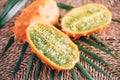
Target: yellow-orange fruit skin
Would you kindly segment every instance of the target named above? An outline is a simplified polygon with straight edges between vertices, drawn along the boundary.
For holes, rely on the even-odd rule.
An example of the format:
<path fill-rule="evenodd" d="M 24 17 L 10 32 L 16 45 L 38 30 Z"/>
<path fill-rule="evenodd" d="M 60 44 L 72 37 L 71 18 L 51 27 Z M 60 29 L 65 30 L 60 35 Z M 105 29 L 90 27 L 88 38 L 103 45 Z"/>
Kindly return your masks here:
<path fill-rule="evenodd" d="M 12 31 L 17 40 L 21 41 L 26 42 L 26 35 L 25 31 L 28 26 L 32 23 L 40 22 L 44 22 L 45 23 L 55 25 L 53 24 L 57 23 L 59 15 L 59 10 L 57 6 L 55 1 L 53 0 L 35 0 L 34 2 L 29 5 L 29 6 L 22 10 L 22 11 L 20 15 L 20 16 L 17 17 L 14 23 L 14 25 L 12 29 Z"/>

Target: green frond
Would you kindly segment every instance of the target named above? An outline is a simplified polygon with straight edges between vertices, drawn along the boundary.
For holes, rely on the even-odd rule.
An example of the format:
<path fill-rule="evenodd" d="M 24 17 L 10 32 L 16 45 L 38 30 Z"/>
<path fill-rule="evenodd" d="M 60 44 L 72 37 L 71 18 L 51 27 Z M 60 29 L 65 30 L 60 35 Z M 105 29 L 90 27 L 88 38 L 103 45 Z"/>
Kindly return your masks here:
<path fill-rule="evenodd" d="M 86 71 L 82 65 L 78 63 L 77 62 L 76 66 L 79 71 L 88 79 L 86 80 L 94 80 L 90 74 L 89 75 L 88 71 Z"/>
<path fill-rule="evenodd" d="M 92 41 L 85 38 L 86 37 L 82 37 L 78 40 L 80 40 L 90 45 L 95 47 L 96 48 L 100 49 L 100 50 L 105 52 L 110 55 L 114 58 L 118 60 L 119 62 L 120 60 L 116 55 L 115 55 L 100 45 Z"/>
<path fill-rule="evenodd" d="M 117 22 L 120 23 L 120 20 L 114 19 L 112 19 L 113 22 Z"/>
<path fill-rule="evenodd" d="M 3 19 L 10 10 L 15 4 L 18 0 L 8 0 L 8 2 L 4 8 L 3 11 L 0 16 L 0 21 Z"/>
<path fill-rule="evenodd" d="M 60 30 L 62 28 L 57 24 L 56 23 L 55 27 Z"/>
<path fill-rule="evenodd" d="M 58 80 L 63 80 L 62 77 L 63 71 L 60 71 L 58 75 Z"/>
<path fill-rule="evenodd" d="M 28 43 L 25 43 L 23 46 L 19 57 L 14 68 L 14 70 L 13 74 L 15 78 L 15 75 L 19 69 L 19 65 L 20 65 L 23 58 L 24 54 L 25 53 L 28 46 Z"/>
<path fill-rule="evenodd" d="M 89 50 L 78 44 L 79 51 L 80 50 L 81 50 L 92 57 L 100 62 L 101 62 L 107 66 L 110 66 L 110 64 L 109 64 L 97 55 Z"/>
<path fill-rule="evenodd" d="M 80 57 L 82 60 L 86 61 L 89 65 L 93 67 L 104 75 L 106 76 L 111 80 L 111 77 L 99 67 L 87 58 L 81 54 Z"/>
<path fill-rule="evenodd" d="M 30 57 L 30 58 L 27 69 L 25 77 L 25 80 L 28 80 L 29 75 L 31 68 L 33 64 L 34 58 L 35 60 L 35 54 L 33 52 L 31 56 Z"/>
<path fill-rule="evenodd" d="M 73 80 L 78 80 L 78 78 L 76 72 L 75 73 L 74 69 L 72 69 L 70 70 Z"/>
<path fill-rule="evenodd" d="M 97 36 L 91 35 L 90 38 L 96 42 L 102 44 L 104 48 L 105 47 L 106 47 L 111 50 L 112 50 L 117 53 L 119 52 L 114 48 L 105 42 L 103 41 L 99 38 Z"/>
<path fill-rule="evenodd" d="M 79 51 L 80 50 L 81 50 L 92 57 L 93 58 L 99 61 L 100 62 L 101 62 L 107 66 L 108 66 L 108 68 L 112 69 L 114 71 L 118 74 L 120 74 L 120 72 L 113 66 L 112 66 L 105 61 L 97 55 L 89 50 L 78 44 Z"/>
<path fill-rule="evenodd" d="M 7 22 L 20 10 L 25 4 L 27 1 L 28 0 L 20 0 L 8 11 L 10 12 L 6 12 L 8 13 L 4 16 L 5 17 L 1 19 L 0 22 L 0 28 L 2 28 L 5 24 Z"/>
<path fill-rule="evenodd" d="M 58 7 L 63 9 L 70 10 L 75 7 L 68 5 L 61 3 L 57 3 L 57 5 Z"/>
<path fill-rule="evenodd" d="M 55 70 L 52 70 L 51 68 L 50 73 L 50 80 L 54 80 L 54 78 Z"/>
<path fill-rule="evenodd" d="M 1 59 L 4 55 L 5 55 L 6 51 L 10 48 L 14 41 L 14 37 L 13 36 L 11 37 L 10 38 L 7 44 L 0 55 L 0 61 Z"/>
<path fill-rule="evenodd" d="M 39 59 L 37 66 L 35 70 L 34 76 L 34 80 L 38 80 L 38 79 L 42 65 L 42 63 Z"/>

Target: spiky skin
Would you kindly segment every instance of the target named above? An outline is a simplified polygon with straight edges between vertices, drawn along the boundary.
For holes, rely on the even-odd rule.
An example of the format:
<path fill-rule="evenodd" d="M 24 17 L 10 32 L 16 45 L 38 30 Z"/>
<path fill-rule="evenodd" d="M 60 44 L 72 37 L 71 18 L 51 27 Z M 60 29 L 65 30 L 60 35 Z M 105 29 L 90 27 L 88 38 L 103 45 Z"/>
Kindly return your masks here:
<path fill-rule="evenodd" d="M 17 17 L 14 23 L 15 24 L 12 29 L 13 32 L 15 37 L 16 37 L 17 40 L 21 41 L 26 42 L 26 35 L 25 31 L 27 28 L 31 23 L 35 23 L 40 22 L 50 24 L 55 24 L 58 20 L 59 14 L 59 10 L 57 6 L 55 1 L 53 0 L 35 0 L 34 2 L 24 9 L 22 11 L 20 15 L 20 16 Z"/>

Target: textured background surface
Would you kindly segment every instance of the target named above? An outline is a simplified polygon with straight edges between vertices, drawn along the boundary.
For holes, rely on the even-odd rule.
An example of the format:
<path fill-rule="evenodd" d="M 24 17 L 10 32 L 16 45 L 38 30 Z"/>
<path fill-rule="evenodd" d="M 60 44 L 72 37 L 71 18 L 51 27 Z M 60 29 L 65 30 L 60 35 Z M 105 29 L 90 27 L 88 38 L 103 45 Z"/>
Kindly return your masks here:
<path fill-rule="evenodd" d="M 2 59 L 0 62 L 0 80 L 11 80 L 12 76 L 13 69 L 20 53 L 23 43 L 22 43 L 15 41 L 11 48 L 7 51 L 7 53 Z M 108 7 L 111 12 L 112 12 L 114 20 L 115 19 L 119 19 L 120 21 L 120 0 L 57 0 L 55 1 L 60 2 L 71 5 L 75 7 L 81 6 L 87 3 L 94 2 L 98 3 L 103 4 Z M 94 35 L 96 35 L 106 42 L 110 44 L 110 45 L 114 47 L 120 52 L 120 25 L 119 23 L 111 22 L 111 24 L 101 32 L 96 34 Z M 13 18 L 1 29 L 0 30 L 0 53 L 7 43 L 9 39 L 9 38 L 12 34 L 12 32 L 10 30 L 13 25 L 14 18 Z M 31 52 L 30 48 L 28 48 L 23 59 L 18 72 L 16 75 L 15 80 L 24 80 L 26 71 L 27 69 L 28 63 L 31 53 Z M 99 50 L 87 45 L 87 44 L 82 43 L 83 45 L 89 49 L 97 54 L 109 63 L 117 68 L 120 73 L 120 62 L 116 61 L 111 57 L 103 52 L 102 52 Z M 88 64 L 81 60 L 80 59 L 80 63 L 85 67 L 83 68 L 87 69 L 95 80 L 109 80 L 104 76 L 102 75 L 97 71 L 93 68 L 88 65 Z M 91 60 L 98 65 L 104 70 L 110 74 L 113 79 L 114 80 L 120 80 L 120 75 L 118 75 L 114 72 L 109 69 L 102 64 L 95 60 Z M 50 68 L 49 67 L 44 65 L 40 73 L 39 80 L 49 80 L 49 72 Z M 63 80 L 72 80 L 72 79 L 71 75 L 69 71 L 64 71 L 63 76 Z M 29 76 L 29 80 L 33 80 L 33 75 L 35 70 L 36 64 L 38 60 L 35 60 Z M 77 73 L 79 80 L 86 80 L 84 76 L 79 72 L 78 72 L 75 67 L 75 70 Z M 0 11 L 2 11 L 2 7 L 3 9 L 5 2 L 8 0 L 0 0 Z M 61 15 L 63 15 L 67 12 L 65 10 L 61 10 Z M 55 80 L 57 80 L 58 71 L 55 75 Z M 28 0 L 28 4 L 30 4 L 32 1 L 33 0 Z M 82 52 L 79 53 L 83 54 Z M 88 57 L 87 54 L 86 57 Z M 120 57 L 119 54 L 118 56 Z"/>

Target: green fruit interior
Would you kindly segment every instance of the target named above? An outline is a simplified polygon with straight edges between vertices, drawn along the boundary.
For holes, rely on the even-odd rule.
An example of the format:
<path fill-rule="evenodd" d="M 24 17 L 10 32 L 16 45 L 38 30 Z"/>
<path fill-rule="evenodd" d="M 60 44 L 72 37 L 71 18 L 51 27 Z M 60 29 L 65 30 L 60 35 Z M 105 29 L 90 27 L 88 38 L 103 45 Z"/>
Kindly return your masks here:
<path fill-rule="evenodd" d="M 66 28 L 68 30 L 74 32 L 82 32 L 89 31 L 103 25 L 105 25 L 109 23 L 110 23 L 111 17 L 111 16 L 110 12 L 106 9 L 104 9 L 102 5 L 102 8 L 101 6 L 93 5 L 89 5 L 81 8 L 76 8 L 72 10 L 72 11 L 67 14 L 66 15 L 62 20 L 62 26 Z"/>
<path fill-rule="evenodd" d="M 29 32 L 30 38 L 37 49 L 38 51 L 44 55 L 50 60 L 56 64 L 63 67 L 74 66 L 76 62 L 77 59 L 79 58 L 77 52 L 74 48 L 75 47 L 71 46 L 71 43 L 69 39 L 63 36 L 63 34 L 60 34 L 52 28 L 51 29 L 50 25 L 42 24 L 36 24 L 38 25 L 34 25 L 30 27 Z"/>

